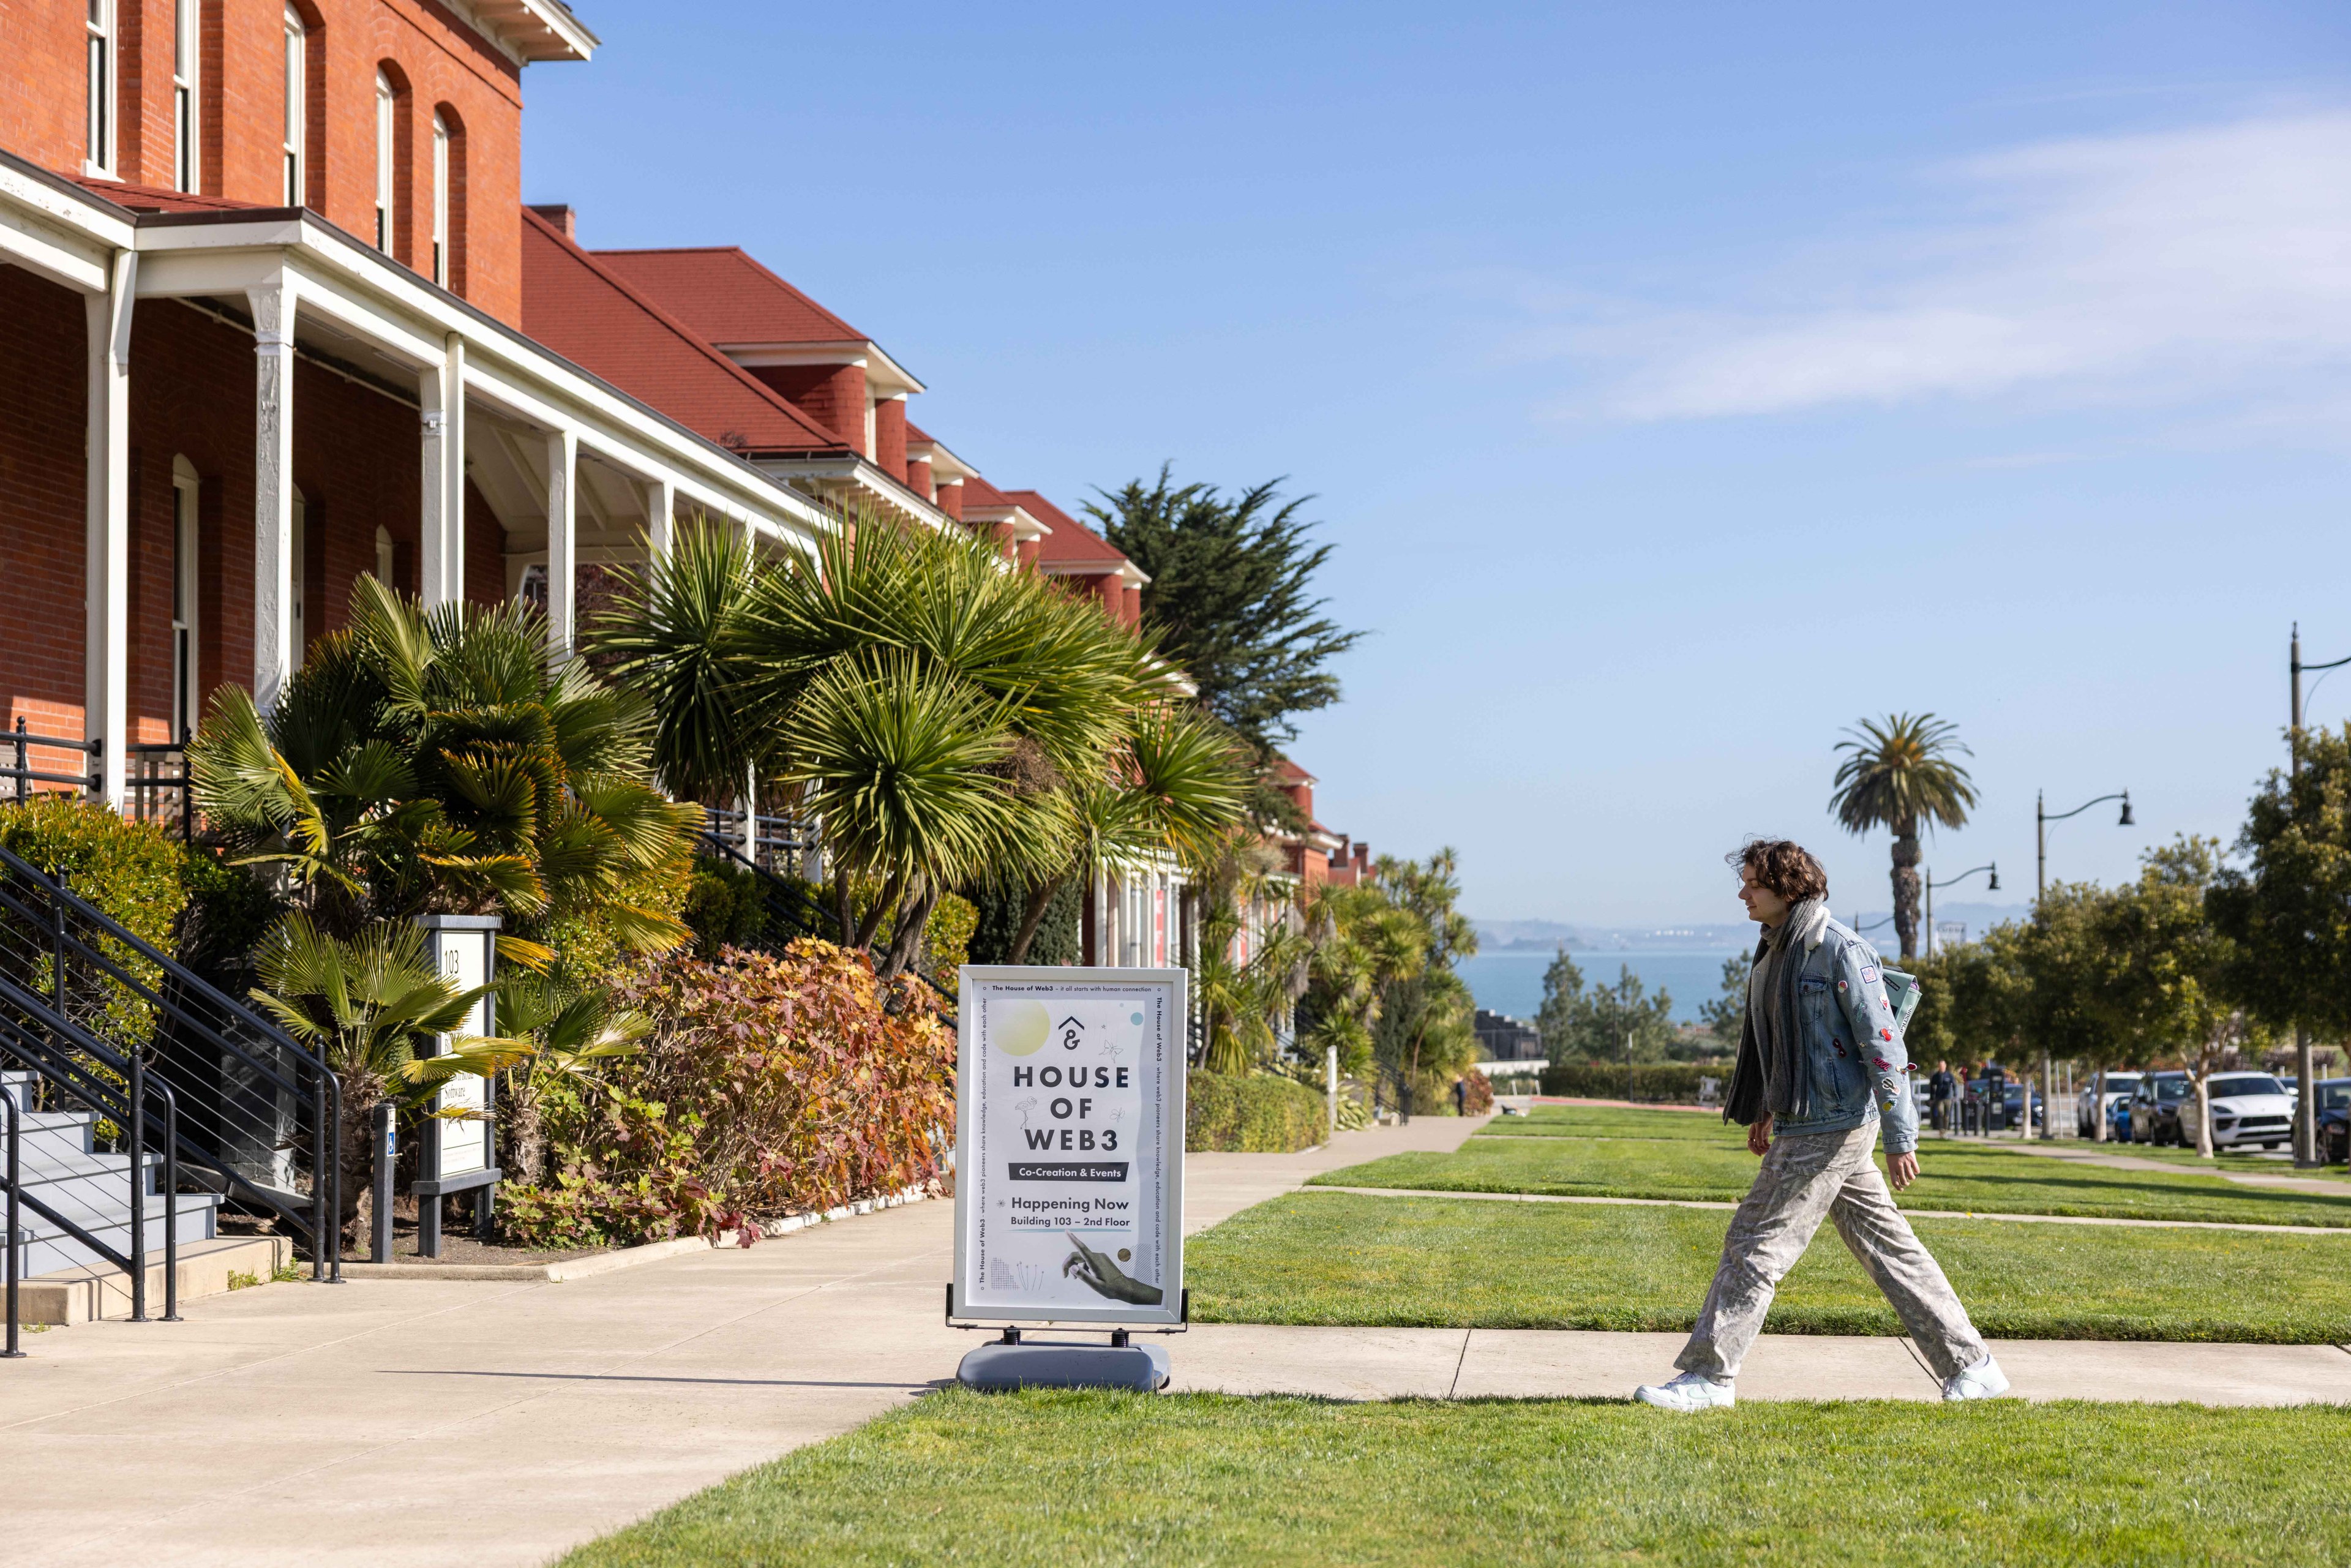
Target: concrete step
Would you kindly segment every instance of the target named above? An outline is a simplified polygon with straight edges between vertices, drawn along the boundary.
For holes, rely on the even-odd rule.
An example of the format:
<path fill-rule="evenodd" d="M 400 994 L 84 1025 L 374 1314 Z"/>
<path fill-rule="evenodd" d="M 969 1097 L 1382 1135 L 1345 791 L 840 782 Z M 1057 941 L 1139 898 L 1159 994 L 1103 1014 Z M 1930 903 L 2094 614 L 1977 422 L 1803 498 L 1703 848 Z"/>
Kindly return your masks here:
<path fill-rule="evenodd" d="M 105 1318 L 127 1318 L 131 1310 L 130 1277 L 122 1271 L 105 1265 L 86 1265 L 53 1270 L 23 1281 L 20 1288 L 22 1322 L 30 1324 L 70 1325 Z M 180 1303 L 227 1292 L 232 1273 L 266 1283 L 278 1269 L 293 1261 L 291 1240 L 282 1236 L 218 1238 L 183 1243 L 178 1263 Z M 148 1312 L 158 1317 L 163 1311 L 164 1274 L 160 1249 L 152 1255 L 147 1273 Z"/>
<path fill-rule="evenodd" d="M 20 1209 L 20 1273 L 25 1277 L 79 1266 L 113 1267 L 79 1239 L 45 1217 L 27 1207 Z M 110 1205 L 58 1200 L 47 1190 L 40 1195 L 52 1207 L 104 1243 L 127 1256 L 131 1246 L 127 1193 Z M 212 1239 L 216 1233 L 217 1199 L 206 1194 L 180 1194 L 172 1207 L 181 1244 Z M 145 1239 L 150 1255 L 160 1260 L 164 1239 L 165 1201 L 156 1193 L 144 1202 Z"/>

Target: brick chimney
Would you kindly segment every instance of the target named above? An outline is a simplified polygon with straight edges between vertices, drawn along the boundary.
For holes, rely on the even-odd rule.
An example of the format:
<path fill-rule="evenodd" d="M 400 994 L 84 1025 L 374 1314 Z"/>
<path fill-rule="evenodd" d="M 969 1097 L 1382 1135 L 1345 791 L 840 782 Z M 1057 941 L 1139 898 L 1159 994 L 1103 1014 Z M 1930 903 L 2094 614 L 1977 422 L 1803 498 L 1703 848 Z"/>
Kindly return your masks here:
<path fill-rule="evenodd" d="M 531 204 L 531 210 L 560 231 L 565 237 L 574 243 L 578 243 L 575 209 L 568 204 Z"/>

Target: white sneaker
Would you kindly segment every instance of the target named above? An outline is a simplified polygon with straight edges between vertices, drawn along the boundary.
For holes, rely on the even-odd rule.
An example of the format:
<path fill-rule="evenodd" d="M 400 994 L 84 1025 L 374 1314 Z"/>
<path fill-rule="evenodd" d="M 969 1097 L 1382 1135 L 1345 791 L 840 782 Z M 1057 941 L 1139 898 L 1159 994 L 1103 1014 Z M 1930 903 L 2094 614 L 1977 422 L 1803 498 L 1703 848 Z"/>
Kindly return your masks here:
<path fill-rule="evenodd" d="M 1991 1354 L 1987 1354 L 1981 1362 L 1957 1374 L 1945 1384 L 1942 1396 L 1946 1402 L 2000 1397 L 2009 1392 L 2010 1383 Z"/>
<path fill-rule="evenodd" d="M 1734 1385 L 1729 1382 L 1719 1382 L 1694 1372 L 1686 1372 L 1663 1385 L 1638 1386 L 1634 1396 L 1635 1401 L 1666 1409 L 1691 1413 L 1708 1408 L 1729 1408 L 1735 1405 Z"/>

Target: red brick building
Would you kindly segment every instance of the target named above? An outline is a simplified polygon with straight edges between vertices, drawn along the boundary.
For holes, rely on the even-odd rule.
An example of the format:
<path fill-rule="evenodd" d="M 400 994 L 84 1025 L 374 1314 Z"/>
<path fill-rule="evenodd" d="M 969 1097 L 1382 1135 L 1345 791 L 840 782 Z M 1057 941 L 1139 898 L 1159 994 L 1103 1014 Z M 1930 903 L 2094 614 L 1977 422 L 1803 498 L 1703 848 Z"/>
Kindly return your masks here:
<path fill-rule="evenodd" d="M 1147 578 L 1104 539 L 1034 489 L 1001 488 L 907 416 L 925 384 L 877 341 L 737 247 L 589 251 L 569 206 L 525 206 L 519 187 L 524 70 L 590 59 L 599 42 L 560 0 L 89 0 L 0 5 L 0 621 L 16 631 L 0 674 L 0 724 L 69 744 L 27 747 L 29 770 L 126 807 L 139 803 L 138 777 L 198 721 L 204 693 L 235 681 L 268 706 L 312 640 L 340 622 L 354 579 L 368 571 L 434 604 L 527 593 L 545 604 L 559 647 L 568 642 L 587 573 L 663 548 L 678 516 L 725 517 L 773 547 L 809 539 L 854 508 L 995 538 L 1012 564 L 1062 579 L 1134 626 Z M 1182 952 L 1173 868 L 1148 867 L 1096 889 L 1095 958 L 1161 963 Z M 1320 838 L 1299 848 L 1302 877 L 1329 869 Z"/>

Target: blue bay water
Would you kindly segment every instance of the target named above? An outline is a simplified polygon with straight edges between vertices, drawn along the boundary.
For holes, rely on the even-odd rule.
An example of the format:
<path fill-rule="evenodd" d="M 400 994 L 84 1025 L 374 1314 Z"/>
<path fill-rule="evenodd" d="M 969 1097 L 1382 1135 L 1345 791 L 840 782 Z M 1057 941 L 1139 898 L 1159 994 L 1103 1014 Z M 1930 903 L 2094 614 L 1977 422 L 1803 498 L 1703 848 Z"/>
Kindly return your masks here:
<path fill-rule="evenodd" d="M 1698 1021 L 1699 1006 L 1719 994 L 1724 960 L 1732 955 L 1730 948 L 1701 948 L 1571 951 L 1570 956 L 1582 971 L 1586 984 L 1616 982 L 1621 969 L 1629 967 L 1653 995 L 1661 988 L 1670 992 L 1676 1021 Z M 1532 1022 L 1541 1009 L 1543 976 L 1554 955 L 1551 952 L 1510 951 L 1482 954 L 1461 962 L 1458 968 L 1471 989 L 1477 1006 Z"/>

